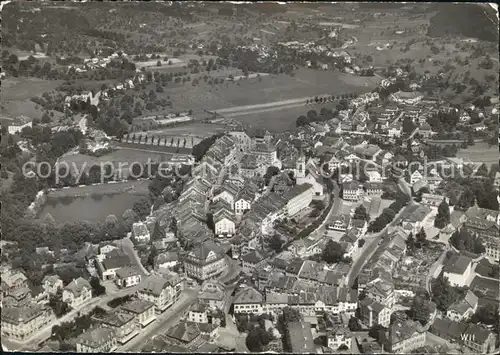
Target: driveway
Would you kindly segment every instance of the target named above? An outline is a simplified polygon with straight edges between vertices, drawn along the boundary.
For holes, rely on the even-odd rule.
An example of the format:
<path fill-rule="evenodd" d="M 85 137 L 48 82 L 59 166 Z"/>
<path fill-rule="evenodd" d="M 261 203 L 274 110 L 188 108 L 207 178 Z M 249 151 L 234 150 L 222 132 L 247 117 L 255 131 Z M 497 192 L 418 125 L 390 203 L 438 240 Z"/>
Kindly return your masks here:
<path fill-rule="evenodd" d="M 131 241 L 129 236 L 126 236 L 128 237 L 122 239 L 118 242 L 119 246 L 123 251 L 130 259 L 135 266 L 141 271 L 143 275 L 141 276 L 148 276 L 150 273 L 146 270 L 142 264 L 139 256 L 138 255 L 136 250 L 135 250 L 133 242 Z"/>

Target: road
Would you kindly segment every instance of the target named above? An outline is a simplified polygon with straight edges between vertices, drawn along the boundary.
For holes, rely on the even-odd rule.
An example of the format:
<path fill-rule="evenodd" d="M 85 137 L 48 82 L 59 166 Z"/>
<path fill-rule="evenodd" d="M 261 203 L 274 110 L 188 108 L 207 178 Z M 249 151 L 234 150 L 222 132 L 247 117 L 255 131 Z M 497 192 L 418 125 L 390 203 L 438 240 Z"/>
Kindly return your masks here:
<path fill-rule="evenodd" d="M 130 259 L 135 266 L 141 271 L 143 275 L 141 276 L 147 276 L 150 274 L 144 267 L 141 262 L 140 258 L 137 253 L 135 249 L 132 241 L 131 241 L 129 236 L 125 237 L 119 241 L 119 245 L 122 250 Z"/>
<path fill-rule="evenodd" d="M 326 230 L 326 225 L 332 222 L 333 222 L 334 217 L 338 216 L 343 203 L 343 200 L 339 197 L 340 189 L 337 183 L 333 181 L 334 185 L 333 194 L 334 201 L 333 206 L 332 206 L 330 211 L 323 222 L 322 223 L 317 229 L 315 233 L 313 233 L 317 235 L 318 233 L 322 236 Z"/>
<path fill-rule="evenodd" d="M 449 245 L 447 245 L 443 252 L 440 256 L 433 264 L 429 270 L 429 271 L 426 277 L 426 289 L 430 296 L 431 294 L 432 296 L 431 283 L 434 274 L 436 270 L 443 262 L 449 249 Z"/>
<path fill-rule="evenodd" d="M 363 266 L 372 258 L 373 254 L 377 251 L 379 242 L 384 235 L 388 234 L 388 229 L 392 227 L 396 226 L 402 213 L 408 208 L 409 204 L 400 211 L 395 217 L 384 229 L 379 232 L 375 234 L 369 235 L 365 238 L 366 242 L 363 247 L 363 251 L 356 260 L 354 260 L 348 275 L 346 283 L 351 288 L 354 282 L 354 281 L 359 274 Z M 372 241 L 367 241 L 369 237 Z"/>
<path fill-rule="evenodd" d="M 181 318 L 191 305 L 197 300 L 198 290 L 184 290 L 179 299 L 175 304 L 158 316 L 156 320 L 140 332 L 141 333 L 126 344 L 117 349 L 118 352 L 139 352 L 148 340 L 152 339 L 157 335 L 164 332 L 171 327 L 178 323 Z"/>
<path fill-rule="evenodd" d="M 61 323 L 71 321 L 80 314 L 85 314 L 91 311 L 95 306 L 105 307 L 106 304 L 113 299 L 118 297 L 122 297 L 129 294 L 135 293 L 138 287 L 130 287 L 132 288 L 123 289 L 118 292 L 111 294 L 107 294 L 100 297 L 95 297 L 78 307 L 78 308 L 71 311 L 62 317 L 55 320 L 47 324 L 31 338 L 26 339 L 23 343 L 9 341 L 9 348 L 13 350 L 30 350 L 38 347 L 39 343 L 50 338 L 52 334 L 52 327 L 56 325 L 60 325 Z"/>

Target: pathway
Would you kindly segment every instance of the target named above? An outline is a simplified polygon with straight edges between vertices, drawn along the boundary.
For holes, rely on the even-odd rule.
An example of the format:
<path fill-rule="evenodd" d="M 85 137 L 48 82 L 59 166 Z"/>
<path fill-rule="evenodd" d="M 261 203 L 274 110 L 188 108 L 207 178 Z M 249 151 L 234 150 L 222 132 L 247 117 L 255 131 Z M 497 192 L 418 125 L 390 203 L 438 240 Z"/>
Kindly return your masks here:
<path fill-rule="evenodd" d="M 119 246 L 122 250 L 130 259 L 141 272 L 142 272 L 143 276 L 147 276 L 150 274 L 145 268 L 142 264 L 142 263 L 134 247 L 133 243 L 130 239 L 130 236 L 127 236 L 126 238 L 119 240 Z"/>
<path fill-rule="evenodd" d="M 434 277 L 433 276 L 437 268 L 443 263 L 446 256 L 446 254 L 449 250 L 449 245 L 447 245 L 443 252 L 439 257 L 432 265 L 426 277 L 426 289 L 430 296 L 431 294 L 432 296 L 431 282 Z"/>

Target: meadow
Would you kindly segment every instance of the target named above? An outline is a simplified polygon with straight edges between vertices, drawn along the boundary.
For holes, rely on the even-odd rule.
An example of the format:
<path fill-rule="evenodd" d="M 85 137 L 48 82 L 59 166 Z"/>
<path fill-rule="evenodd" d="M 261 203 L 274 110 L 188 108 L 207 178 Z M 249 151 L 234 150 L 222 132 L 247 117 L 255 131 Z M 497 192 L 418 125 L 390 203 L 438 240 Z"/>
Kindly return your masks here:
<path fill-rule="evenodd" d="M 213 85 L 202 82 L 195 86 L 188 84 L 164 88 L 164 93 L 157 95 L 163 97 L 169 97 L 173 104 L 172 108 L 178 111 L 187 110 L 200 110 L 204 109 L 213 110 L 238 106 L 259 104 L 304 97 L 312 97 L 323 94 L 336 94 L 352 92 L 365 92 L 372 91 L 378 84 L 380 79 L 376 77 L 364 77 L 354 76 L 334 71 L 321 71 L 303 68 L 297 71 L 294 76 L 284 75 L 271 75 L 239 80 L 234 82 L 226 80 L 223 84 Z"/>
<path fill-rule="evenodd" d="M 43 114 L 43 108 L 30 101 L 30 98 L 41 95 L 44 92 L 52 91 L 62 83 L 62 81 L 56 80 L 46 80 L 34 78 L 13 78 L 9 77 L 2 80 L 2 90 L 0 115 L 10 118 L 14 118 L 23 115 L 40 119 Z M 54 111 L 55 116 L 62 116 L 62 114 Z"/>

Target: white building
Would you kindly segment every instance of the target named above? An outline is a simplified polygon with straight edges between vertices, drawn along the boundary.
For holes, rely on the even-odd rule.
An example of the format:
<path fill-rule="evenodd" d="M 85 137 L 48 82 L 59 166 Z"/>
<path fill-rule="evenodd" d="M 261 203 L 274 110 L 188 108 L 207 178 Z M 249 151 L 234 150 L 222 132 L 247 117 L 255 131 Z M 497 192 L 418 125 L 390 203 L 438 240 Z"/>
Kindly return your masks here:
<path fill-rule="evenodd" d="M 340 346 L 345 345 L 350 351 L 352 343 L 352 335 L 348 328 L 341 326 L 336 326 L 327 332 L 327 345 L 330 349 L 334 350 L 338 350 Z"/>
<path fill-rule="evenodd" d="M 283 197 L 287 200 L 286 213 L 288 217 L 292 217 L 301 211 L 309 206 L 312 200 L 314 193 L 314 189 L 312 185 L 305 183 L 306 184 L 297 185 L 285 193 Z"/>
<path fill-rule="evenodd" d="M 150 235 L 149 231 L 146 226 L 143 222 L 133 223 L 133 236 L 136 241 L 140 243 L 149 243 L 150 239 Z"/>
<path fill-rule="evenodd" d="M 81 277 L 74 280 L 63 289 L 63 293 L 62 297 L 64 303 L 65 301 L 70 307 L 75 308 L 79 306 L 92 298 L 92 289 L 88 281 Z"/>
<path fill-rule="evenodd" d="M 215 231 L 216 235 L 221 236 L 230 236 L 234 235 L 235 231 L 235 226 L 234 217 L 229 213 L 225 210 L 221 210 L 221 212 L 214 215 L 213 219 L 215 227 Z"/>
<path fill-rule="evenodd" d="M 461 255 L 457 258 L 456 258 L 446 265 L 443 270 L 443 276 L 448 279 L 451 286 L 462 287 L 469 286 L 472 281 L 474 274 L 472 268 L 472 258 L 462 255 Z"/>
<path fill-rule="evenodd" d="M 124 288 L 128 287 L 132 287 L 139 284 L 141 280 L 141 274 L 136 268 L 132 267 L 126 267 L 124 268 L 118 269 L 116 272 L 116 276 L 115 281 L 119 287 L 123 287 Z"/>
<path fill-rule="evenodd" d="M 8 127 L 8 133 L 13 135 L 14 134 L 19 133 L 21 132 L 23 128 L 28 127 L 32 128 L 33 119 L 25 116 L 21 116 L 14 119 L 14 121 Z"/>

